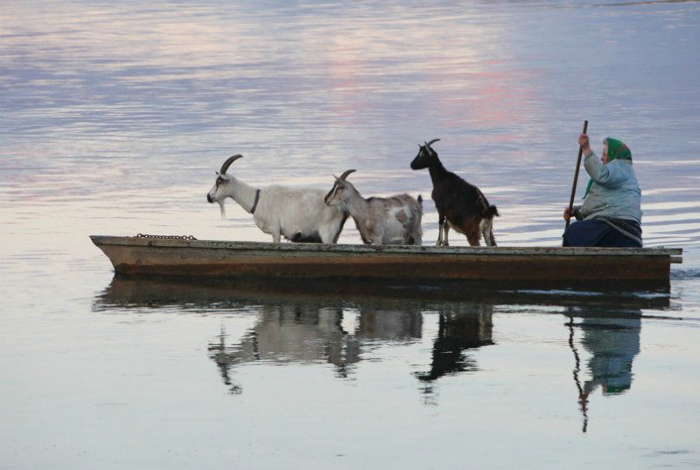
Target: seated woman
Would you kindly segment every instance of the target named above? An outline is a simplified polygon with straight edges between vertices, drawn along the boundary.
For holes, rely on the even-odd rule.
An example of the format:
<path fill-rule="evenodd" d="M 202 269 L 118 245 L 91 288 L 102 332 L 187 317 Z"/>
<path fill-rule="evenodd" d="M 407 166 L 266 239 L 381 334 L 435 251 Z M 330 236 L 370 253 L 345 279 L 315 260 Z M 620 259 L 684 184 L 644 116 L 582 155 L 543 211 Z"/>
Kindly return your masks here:
<path fill-rule="evenodd" d="M 575 206 L 571 211 L 567 207 L 564 212 L 564 219 L 568 221 L 573 215 L 578 221 L 567 228 L 563 235 L 563 246 L 610 247 L 641 247 L 643 243 L 641 225 L 641 193 L 632 163 L 631 152 L 625 144 L 609 137 L 605 139 L 600 161 L 590 147 L 588 136 L 582 133 L 579 138 L 579 143 L 585 156 L 584 166 L 591 179 L 584 195 L 584 203 L 580 206 Z"/>

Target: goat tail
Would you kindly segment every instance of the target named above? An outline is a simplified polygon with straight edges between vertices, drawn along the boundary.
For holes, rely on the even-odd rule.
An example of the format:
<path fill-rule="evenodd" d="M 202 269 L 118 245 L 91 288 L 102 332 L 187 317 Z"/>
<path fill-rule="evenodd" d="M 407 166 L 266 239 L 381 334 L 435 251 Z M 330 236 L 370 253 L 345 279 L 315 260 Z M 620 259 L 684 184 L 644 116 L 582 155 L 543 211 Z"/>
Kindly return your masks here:
<path fill-rule="evenodd" d="M 485 214 L 485 218 L 490 219 L 491 219 L 495 216 L 500 216 L 496 206 L 494 205 L 489 205 L 489 206 Z"/>

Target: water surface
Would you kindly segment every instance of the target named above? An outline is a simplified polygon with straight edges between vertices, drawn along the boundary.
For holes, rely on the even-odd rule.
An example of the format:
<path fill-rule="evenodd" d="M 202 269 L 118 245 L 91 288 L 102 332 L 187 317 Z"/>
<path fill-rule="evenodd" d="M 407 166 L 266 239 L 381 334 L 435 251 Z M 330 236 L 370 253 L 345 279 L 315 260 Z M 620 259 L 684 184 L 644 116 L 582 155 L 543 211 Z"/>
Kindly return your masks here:
<path fill-rule="evenodd" d="M 696 2 L 453 2 L 423 3 L 185 2 L 96 4 L 89 1 L 5 2 L 0 7 L 0 373 L 0 460 L 3 468 L 176 468 L 230 465 L 248 468 L 433 468 L 469 464 L 492 468 L 612 466 L 634 468 L 699 466 L 698 331 L 700 316 L 700 136 L 700 4 Z M 456 300 L 431 292 L 309 292 L 222 282 L 185 283 L 115 278 L 108 261 L 89 241 L 88 234 L 138 234 L 193 235 L 200 239 L 269 241 L 240 207 L 229 201 L 225 220 L 205 199 L 217 169 L 230 154 L 245 155 L 229 170 L 254 186 L 275 183 L 331 189 L 332 175 L 356 167 L 352 180 L 365 196 L 408 192 L 425 198 L 424 243 L 435 243 L 438 228 L 429 175 L 408 168 L 420 142 L 442 138 L 435 146 L 445 166 L 480 187 L 502 215 L 493 225 L 497 241 L 504 246 L 558 246 L 575 165 L 576 139 L 586 118 L 595 151 L 606 136 L 615 136 L 630 145 L 643 194 L 645 244 L 684 248 L 684 264 L 673 268 L 671 293 L 469 292 Z M 349 222 L 339 242 L 359 243 L 359 234 Z M 453 232 L 452 244 L 467 244 Z M 581 174 L 578 198 L 587 179 Z"/>

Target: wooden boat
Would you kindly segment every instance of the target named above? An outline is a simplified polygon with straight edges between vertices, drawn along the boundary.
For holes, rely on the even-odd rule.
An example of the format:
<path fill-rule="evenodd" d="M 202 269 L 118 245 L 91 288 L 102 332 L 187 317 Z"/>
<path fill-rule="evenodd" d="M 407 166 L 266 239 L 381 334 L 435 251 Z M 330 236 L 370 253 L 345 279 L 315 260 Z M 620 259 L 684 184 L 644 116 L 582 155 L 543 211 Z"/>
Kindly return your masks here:
<path fill-rule="evenodd" d="M 380 281 L 398 285 L 445 285 L 460 288 L 476 283 L 497 287 L 520 288 L 585 288 L 592 287 L 622 290 L 668 290 L 670 286 L 670 264 L 682 262 L 682 248 L 628 248 L 496 247 L 455 247 L 343 245 L 241 242 L 202 240 L 186 237 L 139 236 L 135 237 L 91 236 L 92 240 L 110 259 L 117 273 L 137 275 L 186 276 L 225 278 L 336 281 L 343 280 Z"/>

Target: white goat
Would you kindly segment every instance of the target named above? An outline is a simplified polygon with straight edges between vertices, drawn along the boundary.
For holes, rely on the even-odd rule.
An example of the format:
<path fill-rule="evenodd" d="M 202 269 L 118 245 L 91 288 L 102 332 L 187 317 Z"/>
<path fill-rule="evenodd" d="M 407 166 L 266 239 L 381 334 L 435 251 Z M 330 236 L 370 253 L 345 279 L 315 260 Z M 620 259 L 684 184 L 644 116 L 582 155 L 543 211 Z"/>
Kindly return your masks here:
<path fill-rule="evenodd" d="M 419 195 L 417 200 L 407 194 L 403 194 L 385 198 L 375 197 L 363 198 L 353 185 L 346 180 L 347 176 L 357 170 L 347 170 L 339 177 L 335 177 L 335 184 L 325 198 L 326 205 L 342 207 L 347 210 L 353 218 L 364 243 L 375 245 L 403 244 L 408 245 L 422 245 L 421 221 L 422 217 L 422 199 Z"/>
<path fill-rule="evenodd" d="M 242 155 L 234 155 L 226 160 L 217 174 L 216 182 L 207 195 L 208 203 L 219 203 L 223 216 L 225 198 L 230 197 L 253 216 L 255 224 L 265 233 L 271 234 L 275 243 L 279 243 L 282 236 L 294 242 L 336 243 L 349 213 L 341 207 L 328 207 L 324 202 L 324 191 L 319 189 L 293 188 L 275 185 L 259 189 L 246 184 L 226 172 L 234 161 L 242 157 Z"/>

